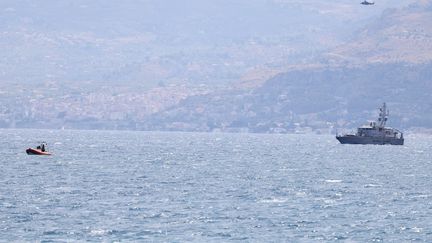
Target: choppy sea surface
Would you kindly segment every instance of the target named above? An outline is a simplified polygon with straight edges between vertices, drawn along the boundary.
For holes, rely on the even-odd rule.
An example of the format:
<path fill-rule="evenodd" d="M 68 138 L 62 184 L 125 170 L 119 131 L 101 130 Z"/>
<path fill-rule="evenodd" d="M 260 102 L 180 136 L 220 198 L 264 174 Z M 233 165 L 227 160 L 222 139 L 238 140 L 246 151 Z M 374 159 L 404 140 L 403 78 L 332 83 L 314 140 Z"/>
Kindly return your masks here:
<path fill-rule="evenodd" d="M 405 146 L 354 145 L 340 145 L 333 136 L 305 135 L 214 134 L 84 131 L 12 130 L 0 130 L 0 241 L 96 241 L 213 242 L 243 241 L 248 242 L 321 242 L 326 241 L 371 242 L 396 242 L 415 241 L 432 242 L 432 136 L 408 136 Z M 24 150 L 42 140 L 48 142 L 54 155 L 50 157 L 28 156 Z"/>

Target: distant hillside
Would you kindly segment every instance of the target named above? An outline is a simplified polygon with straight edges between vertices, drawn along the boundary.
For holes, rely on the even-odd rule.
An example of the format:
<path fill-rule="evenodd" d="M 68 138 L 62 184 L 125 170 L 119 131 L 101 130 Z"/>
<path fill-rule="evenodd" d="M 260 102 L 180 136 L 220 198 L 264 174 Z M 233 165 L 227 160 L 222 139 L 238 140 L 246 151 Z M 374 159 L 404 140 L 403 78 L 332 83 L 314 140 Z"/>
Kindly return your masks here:
<path fill-rule="evenodd" d="M 329 63 L 344 64 L 385 63 L 400 62 L 422 63 L 432 60 L 432 0 L 422 0 L 401 9 L 389 9 L 385 11 L 380 18 L 364 27 L 355 37 L 350 43 L 341 46 L 328 53 L 325 58 Z"/>
<path fill-rule="evenodd" d="M 72 91 L 64 92 L 61 87 L 48 85 L 41 89 L 30 89 L 21 85 L 19 97 L 13 92 L 1 90 L 0 95 L 0 127 L 27 127 L 93 129 L 130 129 L 147 130 L 248 132 L 277 133 L 307 132 L 332 133 L 339 129 L 352 129 L 376 117 L 378 108 L 382 102 L 387 102 L 391 113 L 389 124 L 404 130 L 419 127 L 432 129 L 432 62 L 425 64 L 409 64 L 405 63 L 385 64 L 374 64 L 351 68 L 315 69 L 292 71 L 276 75 L 259 87 L 250 89 L 226 89 L 214 90 L 207 87 L 195 88 L 183 86 L 170 86 L 157 88 L 147 92 L 130 90 L 126 85 L 123 89 L 104 87 L 86 93 L 77 88 Z"/>
<path fill-rule="evenodd" d="M 411 129 L 417 127 L 432 128 L 432 55 L 432 1 L 419 1 L 401 9 L 391 9 L 384 12 L 381 17 L 362 28 L 352 42 L 339 46 L 319 60 L 316 65 L 299 65 L 287 72 L 276 75 L 260 86 L 252 90 L 232 90 L 188 98 L 176 106 L 152 116 L 150 125 L 145 121 L 145 128 L 169 130 L 191 130 L 210 131 L 215 130 L 265 132 L 303 132 L 307 131 L 326 132 L 334 132 L 338 129 L 354 128 L 369 120 L 376 118 L 376 108 L 383 102 L 387 102 L 391 110 L 390 124 L 402 129 Z"/>
<path fill-rule="evenodd" d="M 302 132 L 333 133 L 338 129 L 354 128 L 376 117 L 376 108 L 387 101 L 391 112 L 389 124 L 401 129 L 432 128 L 432 53 L 431 1 L 419 1 L 404 8 L 387 10 L 378 18 L 380 12 L 388 6 L 405 6 L 406 1 L 383 0 L 373 6 L 364 6 L 348 0 L 337 0 L 328 3 L 316 0 L 253 0 L 205 2 L 197 0 L 188 0 L 186 4 L 167 1 L 138 1 L 126 0 L 121 4 L 115 1 L 48 1 L 31 3 L 23 0 L 0 4 L 1 16 L 0 45 L 3 51 L 0 60 L 0 127 L 20 127 L 205 131 L 262 132 Z M 69 18 L 60 18 L 63 12 Z"/>
<path fill-rule="evenodd" d="M 371 65 L 360 68 L 343 68 L 331 70 L 312 70 L 296 71 L 278 75 L 268 81 L 261 87 L 251 92 L 245 92 L 235 91 L 191 97 L 183 101 L 179 105 L 153 116 L 150 124 L 145 120 L 143 124 L 146 129 L 177 130 L 208 131 L 216 130 L 233 131 L 268 132 L 301 132 L 305 130 L 324 132 L 333 132 L 338 128 L 353 128 L 369 120 L 376 118 L 377 108 L 384 102 L 388 102 L 391 112 L 389 124 L 404 129 L 415 127 L 423 127 L 432 128 L 432 97 L 429 93 L 432 89 L 432 63 L 422 65 L 392 64 Z"/>

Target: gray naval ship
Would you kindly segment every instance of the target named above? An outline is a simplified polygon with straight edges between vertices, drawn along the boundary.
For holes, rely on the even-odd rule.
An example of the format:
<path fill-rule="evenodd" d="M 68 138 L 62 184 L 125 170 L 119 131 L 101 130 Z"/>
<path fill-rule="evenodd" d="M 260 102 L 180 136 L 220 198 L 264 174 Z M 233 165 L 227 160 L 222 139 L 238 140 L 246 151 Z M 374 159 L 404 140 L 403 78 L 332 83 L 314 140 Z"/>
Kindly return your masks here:
<path fill-rule="evenodd" d="M 341 144 L 373 144 L 382 145 L 386 144 L 395 145 L 403 145 L 404 143 L 403 133 L 396 129 L 389 127 L 385 127 L 389 114 L 389 112 L 386 106 L 385 102 L 380 109 L 379 117 L 378 120 L 358 128 L 356 134 L 337 135 L 336 138 Z"/>

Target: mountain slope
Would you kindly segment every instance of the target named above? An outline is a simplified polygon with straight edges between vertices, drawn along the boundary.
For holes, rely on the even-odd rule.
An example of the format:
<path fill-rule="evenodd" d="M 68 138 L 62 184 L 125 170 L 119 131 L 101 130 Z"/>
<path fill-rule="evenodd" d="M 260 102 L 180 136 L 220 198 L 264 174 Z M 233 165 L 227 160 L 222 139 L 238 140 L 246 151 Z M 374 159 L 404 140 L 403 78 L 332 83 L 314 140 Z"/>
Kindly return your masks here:
<path fill-rule="evenodd" d="M 432 88 L 432 63 L 421 65 L 387 64 L 371 65 L 360 68 L 342 68 L 331 70 L 307 70 L 290 72 L 278 75 L 268 81 L 261 87 L 251 92 L 232 92 L 212 94 L 188 98 L 179 105 L 167 110 L 152 117 L 152 128 L 161 129 L 210 131 L 215 129 L 240 131 L 245 130 L 255 132 L 294 132 L 301 128 L 307 127 L 313 130 L 328 132 L 335 128 L 352 128 L 362 124 L 367 120 L 376 119 L 376 108 L 383 102 L 388 102 L 391 112 L 391 118 L 389 124 L 405 129 L 412 127 L 425 127 L 432 128 L 432 99 L 430 95 Z"/>
<path fill-rule="evenodd" d="M 210 130 L 214 129 L 231 130 L 245 130 L 257 132 L 292 132 L 302 128 L 327 131 L 337 128 L 354 128 L 369 119 L 375 119 L 377 107 L 383 102 L 388 102 L 392 111 L 390 123 L 402 129 L 417 127 L 432 128 L 432 99 L 430 93 L 432 87 L 432 1 L 418 1 L 405 8 L 388 10 L 383 13 L 382 17 L 364 27 L 355 40 L 347 44 L 339 46 L 322 59 L 319 68 L 306 68 L 290 71 L 277 75 L 252 91 L 232 91 L 188 98 L 178 106 L 172 108 L 153 117 L 152 126 L 161 129 L 187 129 Z"/>
<path fill-rule="evenodd" d="M 106 23 L 96 21 L 97 28 L 106 27 L 110 31 L 86 33 L 75 29 L 74 20 L 58 26 L 69 26 L 64 31 L 43 31 L 55 28 L 44 19 L 6 18 L 7 31 L 0 32 L 0 45 L 8 47 L 0 58 L 0 127 L 62 127 L 71 128 L 206 131 L 297 132 L 307 131 L 330 132 L 337 128 L 353 128 L 376 116 L 376 107 L 386 100 L 392 112 L 390 124 L 402 129 L 417 127 L 432 128 L 431 72 L 432 68 L 429 45 L 430 1 L 422 1 L 403 9 L 385 11 L 380 19 L 368 23 L 351 43 L 340 45 L 346 37 L 339 36 L 340 32 L 325 34 L 338 28 L 354 10 L 357 22 L 361 15 L 358 8 L 366 12 L 371 8 L 341 0 L 323 5 L 314 1 L 257 1 L 253 4 L 270 4 L 258 10 L 258 16 L 270 18 L 276 12 L 275 19 L 284 20 L 273 29 L 266 30 L 273 22 L 267 19 L 255 29 L 249 24 L 259 22 L 261 18 L 234 16 L 234 9 L 250 9 L 245 0 L 226 7 L 217 3 L 196 5 L 203 12 L 182 8 L 187 12 L 168 18 L 180 19 L 185 26 L 177 23 L 173 26 L 161 21 L 161 29 L 154 27 L 145 17 L 138 19 L 139 11 L 131 11 L 132 18 L 124 22 L 132 25 L 125 29 L 114 23 L 109 15 Z M 161 9 L 173 14 L 169 2 L 127 1 L 120 13 L 134 7 L 136 3 L 153 3 L 145 12 L 150 15 Z M 74 2 L 75 11 L 87 13 L 86 18 L 93 20 L 94 8 L 83 1 Z M 226 30 L 221 27 L 208 35 L 206 31 L 225 21 L 235 25 Z M 337 46 L 320 60 L 314 59 L 321 50 Z M 102 12 L 116 10 L 116 2 L 107 2 Z M 224 19 L 225 8 L 233 8 L 228 15 L 235 19 Z M 159 86 L 149 90 L 146 84 L 150 81 Z M 216 21 L 206 15 L 216 10 Z M 169 85 L 173 81 L 195 85 Z M 295 18 L 310 14 L 304 22 Z M 32 85 L 34 80 L 40 80 L 44 85 Z M 265 83 L 257 80 L 272 75 Z M 226 33 L 240 31 L 226 39 Z M 275 70 L 292 70 L 275 74 Z M 62 8 L 67 1 L 57 2 Z M 113 14 L 115 20 L 123 15 Z M 355 28 L 349 24 L 343 28 Z M 196 83 L 212 83 L 205 86 Z M 291 20 L 298 25 L 290 25 Z"/>
<path fill-rule="evenodd" d="M 432 61 L 432 1 L 428 0 L 423 0 L 412 4 L 407 7 L 400 9 L 390 9 L 385 11 L 379 19 L 363 28 L 352 42 L 341 46 L 330 52 L 326 55 L 326 59 L 332 63 L 352 63 L 356 64 L 401 62 L 420 63 Z"/>

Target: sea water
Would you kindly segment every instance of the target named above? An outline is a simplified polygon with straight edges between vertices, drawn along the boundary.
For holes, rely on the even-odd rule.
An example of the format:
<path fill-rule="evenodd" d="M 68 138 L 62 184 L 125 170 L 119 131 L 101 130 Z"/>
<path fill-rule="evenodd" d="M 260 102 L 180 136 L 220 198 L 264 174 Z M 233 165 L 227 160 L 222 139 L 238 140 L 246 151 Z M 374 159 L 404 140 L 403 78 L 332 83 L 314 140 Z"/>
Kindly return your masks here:
<path fill-rule="evenodd" d="M 0 241 L 97 241 L 186 242 L 224 242 L 235 241 L 258 242 L 321 242 L 325 241 L 376 242 L 432 241 L 432 138 L 425 136 L 407 136 L 405 146 L 341 145 L 333 136 L 301 135 L 224 134 L 134 132 L 21 130 L 0 130 Z M 48 142 L 54 155 L 49 157 L 25 155 L 25 149 L 42 140 Z"/>

